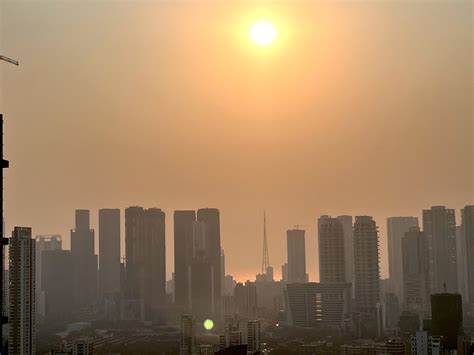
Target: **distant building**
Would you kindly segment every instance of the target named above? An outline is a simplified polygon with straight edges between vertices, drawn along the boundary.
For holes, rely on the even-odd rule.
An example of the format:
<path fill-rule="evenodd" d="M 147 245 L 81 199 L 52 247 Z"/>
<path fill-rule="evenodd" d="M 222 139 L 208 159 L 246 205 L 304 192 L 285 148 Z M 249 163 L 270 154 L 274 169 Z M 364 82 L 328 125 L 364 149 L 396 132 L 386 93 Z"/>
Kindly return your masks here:
<path fill-rule="evenodd" d="M 261 350 L 261 326 L 260 321 L 256 320 L 250 320 L 248 321 L 247 322 L 247 329 L 246 333 L 247 337 L 247 341 L 246 343 L 248 347 L 247 348 L 248 351 L 253 353 Z"/>
<path fill-rule="evenodd" d="M 403 290 L 402 245 L 402 239 L 411 227 L 418 227 L 418 217 L 391 217 L 387 219 L 387 234 L 388 250 L 389 272 L 390 280 L 394 288 L 394 291 L 399 300 L 404 300 Z"/>
<path fill-rule="evenodd" d="M 354 237 L 355 276 L 355 292 L 356 310 L 361 313 L 368 314 L 375 314 L 376 303 L 380 301 L 380 279 L 379 256 L 379 247 L 378 230 L 375 222 L 371 216 L 356 216 L 353 233 Z"/>
<path fill-rule="evenodd" d="M 441 337 L 441 344 L 445 350 L 456 350 L 458 346 L 458 337 L 463 334 L 462 324 L 463 320 L 462 304 L 461 295 L 457 294 L 440 293 L 431 295 L 432 321 L 432 335 Z"/>
<path fill-rule="evenodd" d="M 319 265 L 320 283 L 345 283 L 346 279 L 344 233 L 344 229 L 341 221 L 337 218 L 332 218 L 328 216 L 321 216 L 318 221 L 318 234 L 319 256 Z"/>
<path fill-rule="evenodd" d="M 343 215 L 336 218 L 342 223 L 344 234 L 344 246 L 345 268 L 345 275 L 346 279 L 345 282 L 352 284 L 352 297 L 355 297 L 354 290 L 355 275 L 354 262 L 354 256 L 353 233 L 353 220 L 352 216 L 347 215 Z"/>
<path fill-rule="evenodd" d="M 456 252 L 456 228 L 455 213 L 454 209 L 448 209 L 443 206 L 435 206 L 430 209 L 423 210 L 423 230 L 427 237 L 431 241 L 432 247 L 432 254 L 430 263 L 432 266 L 430 281 L 431 279 L 431 293 L 450 292 L 457 292 L 457 275 Z"/>
<path fill-rule="evenodd" d="M 68 321 L 70 317 L 73 306 L 73 282 L 72 278 L 73 270 L 73 266 L 71 252 L 67 250 L 49 250 L 42 253 L 42 292 L 44 295 L 45 316 L 47 321 Z"/>
<path fill-rule="evenodd" d="M 155 321 L 160 318 L 162 309 L 166 304 L 166 274 L 165 243 L 165 213 L 160 209 L 156 208 L 144 209 L 141 207 L 130 207 L 125 210 L 125 227 L 126 233 L 125 237 L 126 251 L 126 283 L 125 296 L 127 300 L 138 303 L 143 311 L 141 318 L 144 320 Z"/>
<path fill-rule="evenodd" d="M 288 282 L 288 264 L 286 263 L 282 265 L 282 281 L 287 282 Z"/>
<path fill-rule="evenodd" d="M 288 274 L 288 283 L 300 283 L 307 282 L 306 266 L 305 247 L 305 231 L 300 229 L 293 229 L 287 231 L 287 240 Z"/>
<path fill-rule="evenodd" d="M 180 355 L 194 355 L 196 350 L 195 339 L 195 323 L 194 319 L 192 315 L 186 314 L 181 315 L 181 330 L 180 351 Z"/>
<path fill-rule="evenodd" d="M 89 355 L 93 354 L 94 344 L 92 339 L 87 337 L 83 337 L 73 340 L 68 340 L 63 342 L 63 352 L 68 354 L 75 355 Z"/>
<path fill-rule="evenodd" d="M 424 232 L 421 232 L 419 227 L 410 227 L 402 239 L 402 264 L 404 304 L 407 310 L 421 315 L 428 316 L 430 312 L 430 282 L 429 241 Z"/>
<path fill-rule="evenodd" d="M 466 250 L 466 257 L 468 293 L 468 301 L 472 304 L 474 304 L 474 204 L 469 206 L 465 206 L 461 213 L 462 215 L 462 222 L 461 227 L 462 229 L 463 241 L 465 241 L 465 246 L 464 244 L 460 247 Z"/>
<path fill-rule="evenodd" d="M 257 289 L 255 283 L 247 281 L 245 285 L 241 283 L 237 283 L 234 289 L 234 305 L 236 313 L 241 317 L 247 319 L 252 319 L 256 318 L 257 314 Z"/>
<path fill-rule="evenodd" d="M 108 295 L 120 292 L 120 271 L 121 267 L 120 262 L 120 209 L 100 209 L 99 212 L 99 291 L 102 298 L 106 295 Z"/>
<path fill-rule="evenodd" d="M 43 316 L 45 315 L 45 302 L 44 295 L 42 292 L 43 289 L 42 284 L 42 256 L 44 251 L 55 250 L 62 250 L 62 240 L 60 235 L 39 235 L 35 237 L 36 241 L 36 263 L 35 267 L 36 279 L 36 310 L 38 315 Z"/>
<path fill-rule="evenodd" d="M 196 215 L 195 211 L 174 211 L 174 262 L 175 284 L 175 304 L 185 307 L 189 306 L 189 300 L 190 296 L 188 271 L 192 261 L 193 247 L 193 224 L 196 219 Z"/>
<path fill-rule="evenodd" d="M 75 210 L 75 229 L 71 229 L 71 252 L 73 263 L 73 273 L 72 277 L 73 281 L 74 303 L 76 308 L 90 306 L 96 302 L 97 298 L 97 286 L 98 260 L 94 250 L 94 230 L 90 229 L 89 218 L 89 210 Z"/>
<path fill-rule="evenodd" d="M 36 350 L 36 325 L 35 280 L 35 257 L 36 253 L 35 240 L 31 238 L 32 236 L 31 228 L 25 227 L 15 227 L 9 242 L 9 319 L 8 354 L 35 354 Z"/>
<path fill-rule="evenodd" d="M 234 279 L 232 275 L 226 275 L 224 281 L 224 295 L 228 295 L 233 296 L 234 292 L 234 289 L 236 285 L 236 281 Z"/>

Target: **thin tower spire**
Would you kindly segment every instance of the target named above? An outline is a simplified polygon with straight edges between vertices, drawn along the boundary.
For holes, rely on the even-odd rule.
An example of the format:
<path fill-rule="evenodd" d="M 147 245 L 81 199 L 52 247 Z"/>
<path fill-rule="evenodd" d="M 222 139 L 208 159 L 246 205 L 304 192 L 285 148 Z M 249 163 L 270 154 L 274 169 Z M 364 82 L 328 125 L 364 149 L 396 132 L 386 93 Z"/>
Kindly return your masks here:
<path fill-rule="evenodd" d="M 269 260 L 268 247 L 267 243 L 266 226 L 266 215 L 264 210 L 263 236 L 263 248 L 262 267 L 262 275 L 266 274 L 267 270 L 270 265 Z"/>

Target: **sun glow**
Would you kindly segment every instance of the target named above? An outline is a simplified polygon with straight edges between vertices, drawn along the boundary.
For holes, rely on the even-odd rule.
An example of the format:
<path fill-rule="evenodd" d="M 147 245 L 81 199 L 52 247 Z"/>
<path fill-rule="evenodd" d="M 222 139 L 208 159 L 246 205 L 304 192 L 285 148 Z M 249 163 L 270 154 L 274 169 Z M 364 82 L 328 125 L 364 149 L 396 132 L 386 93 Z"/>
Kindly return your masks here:
<path fill-rule="evenodd" d="M 256 45 L 261 46 L 267 46 L 274 42 L 276 38 L 277 34 L 277 30 L 273 24 L 267 21 L 262 21 L 257 22 L 252 25 L 250 32 L 250 38 Z"/>

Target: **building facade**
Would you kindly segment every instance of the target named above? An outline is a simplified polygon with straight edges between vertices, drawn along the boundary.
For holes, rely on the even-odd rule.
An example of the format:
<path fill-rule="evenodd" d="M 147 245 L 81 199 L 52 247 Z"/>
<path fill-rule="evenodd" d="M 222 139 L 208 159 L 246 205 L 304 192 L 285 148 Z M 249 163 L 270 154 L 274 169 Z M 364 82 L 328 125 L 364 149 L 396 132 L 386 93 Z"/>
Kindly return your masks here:
<path fill-rule="evenodd" d="M 300 283 L 307 282 L 306 266 L 305 247 L 305 230 L 297 229 L 287 230 L 287 253 L 288 283 Z"/>
<path fill-rule="evenodd" d="M 104 296 L 120 292 L 120 274 L 121 270 L 120 259 L 120 209 L 100 209 L 99 212 L 99 293 L 102 300 Z"/>

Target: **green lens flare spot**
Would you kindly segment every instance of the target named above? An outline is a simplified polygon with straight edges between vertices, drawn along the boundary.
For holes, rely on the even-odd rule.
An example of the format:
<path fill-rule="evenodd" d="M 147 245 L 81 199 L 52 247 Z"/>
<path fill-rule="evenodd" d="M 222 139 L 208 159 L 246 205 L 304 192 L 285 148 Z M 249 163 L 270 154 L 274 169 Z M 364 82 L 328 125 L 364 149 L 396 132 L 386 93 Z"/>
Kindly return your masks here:
<path fill-rule="evenodd" d="M 214 322 L 210 319 L 206 319 L 203 324 L 204 328 L 207 330 L 212 330 L 214 326 Z"/>

